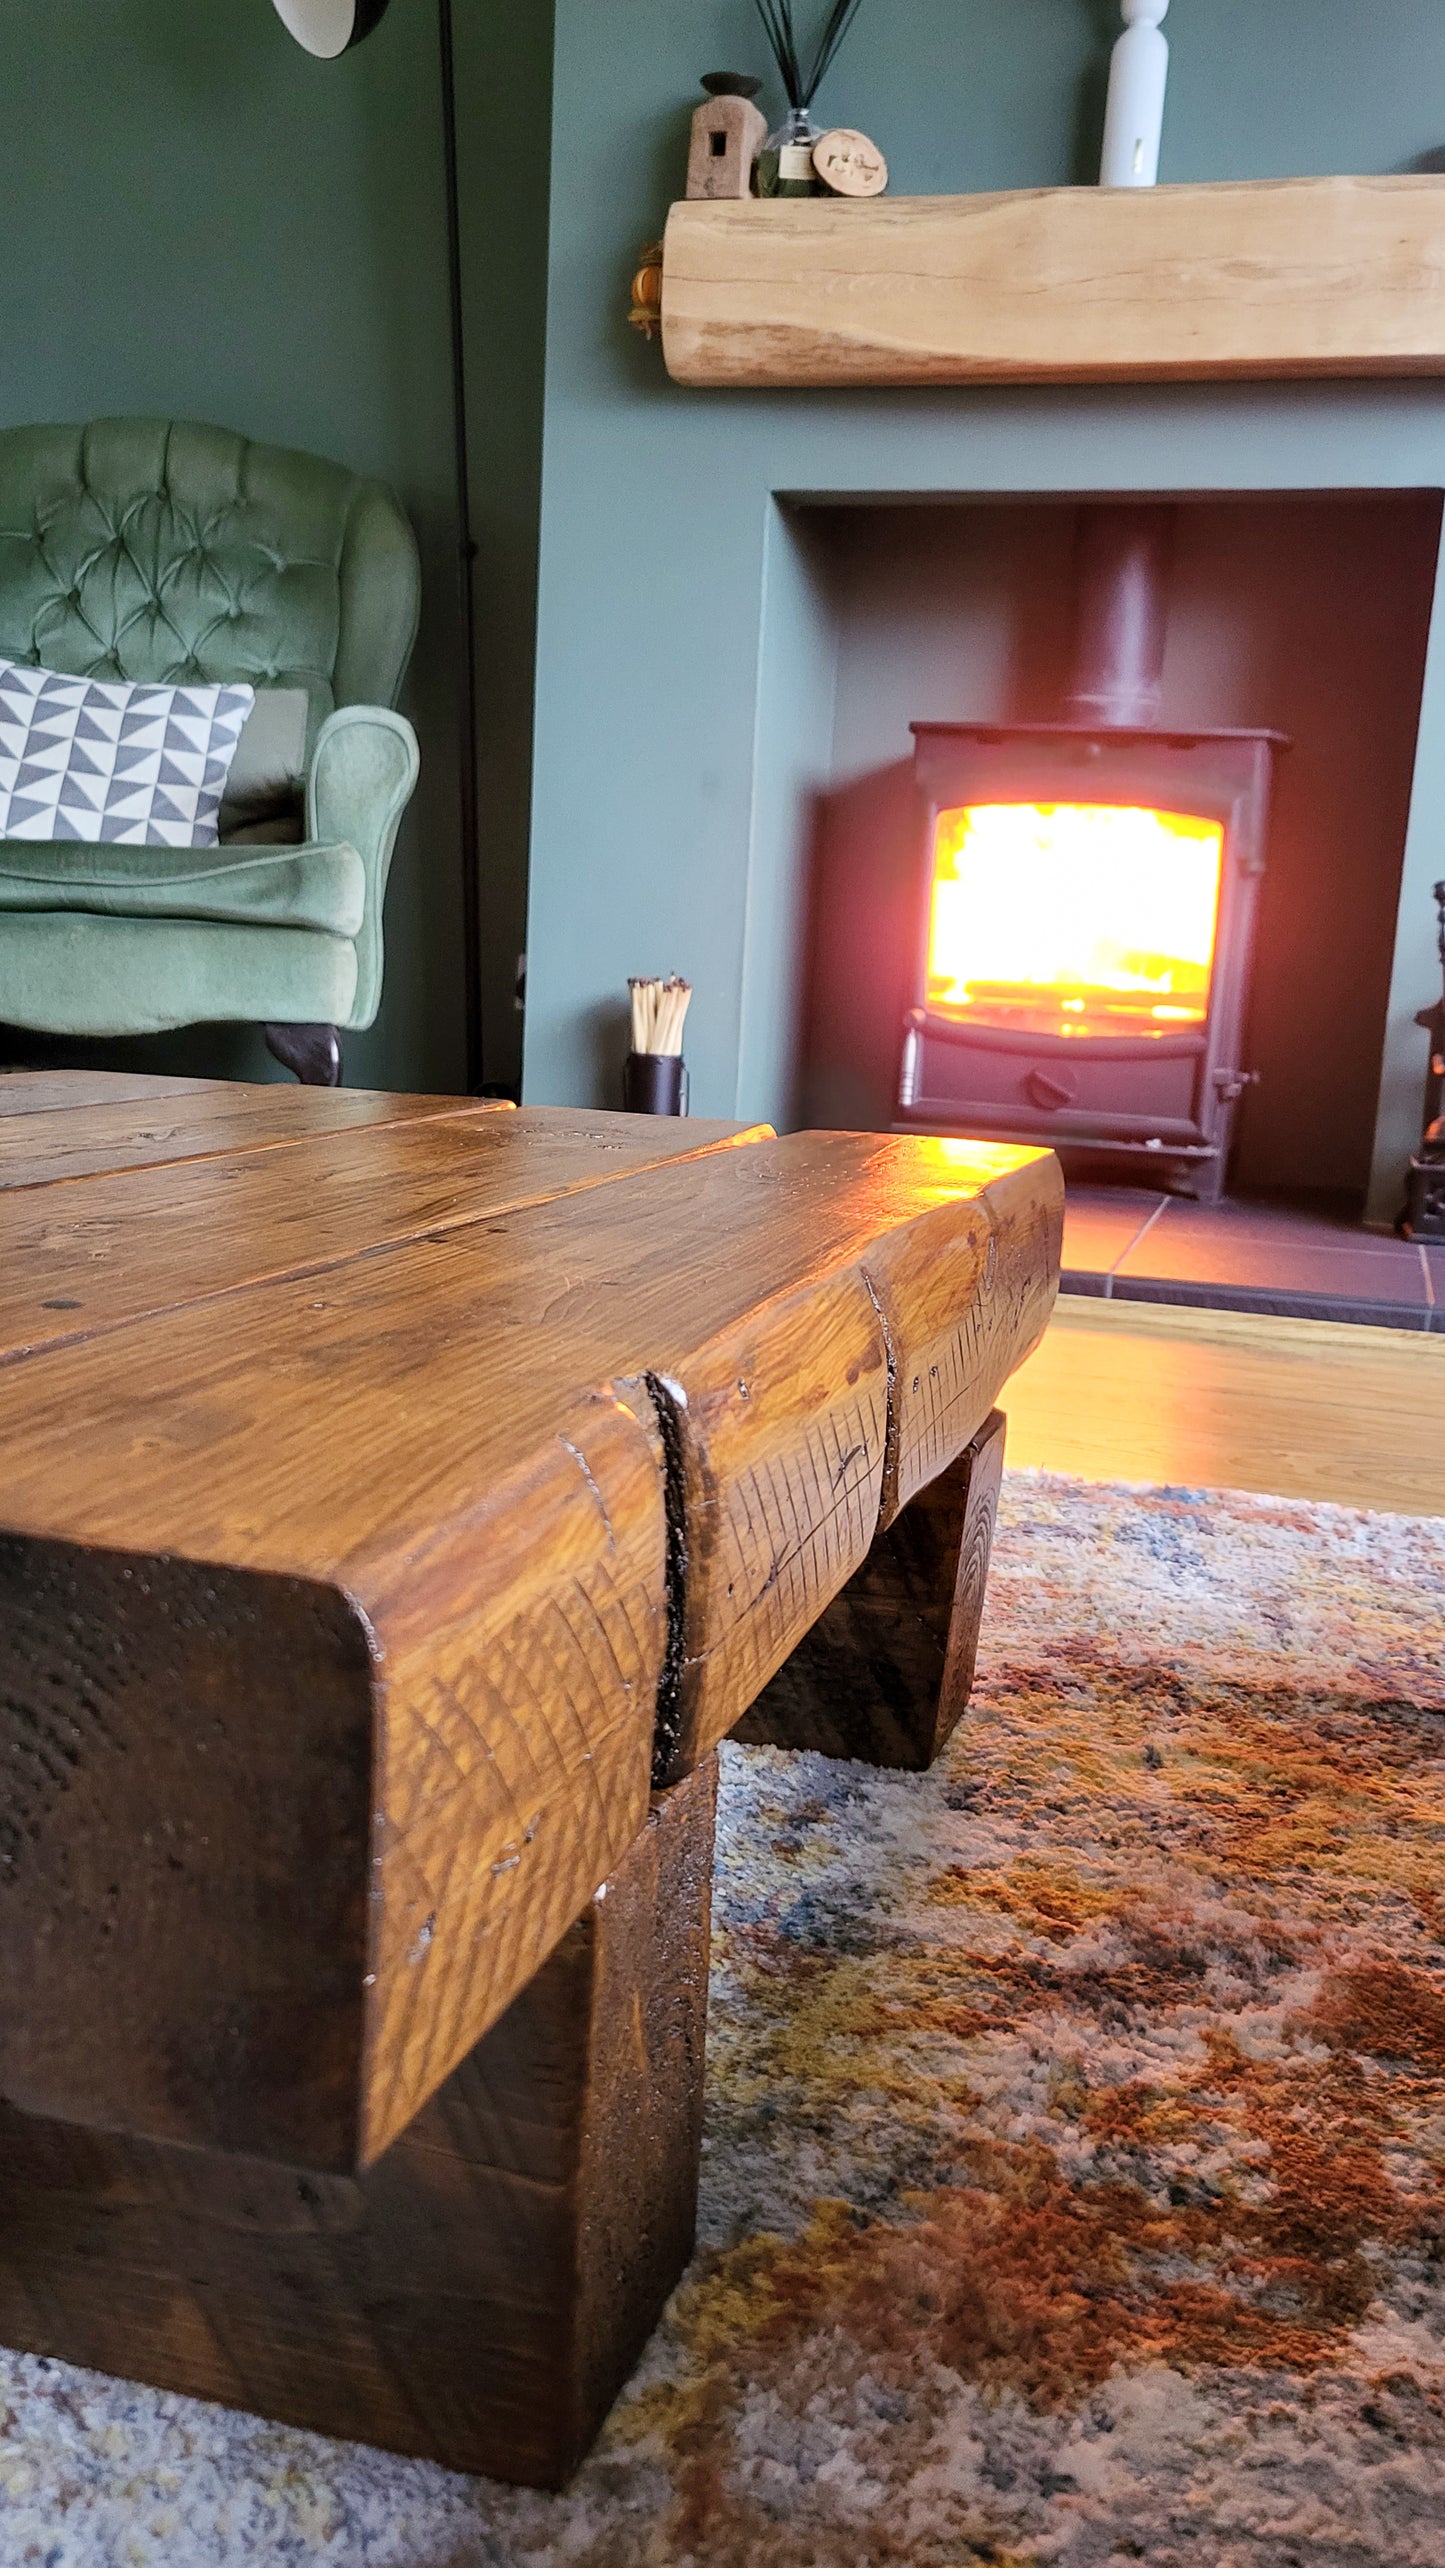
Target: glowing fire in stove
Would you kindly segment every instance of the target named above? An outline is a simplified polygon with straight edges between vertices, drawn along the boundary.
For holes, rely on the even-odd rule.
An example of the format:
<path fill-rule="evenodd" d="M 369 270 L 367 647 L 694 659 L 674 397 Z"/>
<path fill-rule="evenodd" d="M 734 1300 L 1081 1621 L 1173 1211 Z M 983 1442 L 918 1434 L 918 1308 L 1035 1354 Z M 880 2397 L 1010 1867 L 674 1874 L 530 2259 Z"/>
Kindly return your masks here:
<path fill-rule="evenodd" d="M 1207 1014 L 1222 870 L 1223 830 L 1218 822 L 1161 810 L 1083 804 L 996 804 L 944 811 L 937 820 L 926 1001 L 931 1010 L 1063 1036 L 1163 1032 L 1201 1024 Z"/>

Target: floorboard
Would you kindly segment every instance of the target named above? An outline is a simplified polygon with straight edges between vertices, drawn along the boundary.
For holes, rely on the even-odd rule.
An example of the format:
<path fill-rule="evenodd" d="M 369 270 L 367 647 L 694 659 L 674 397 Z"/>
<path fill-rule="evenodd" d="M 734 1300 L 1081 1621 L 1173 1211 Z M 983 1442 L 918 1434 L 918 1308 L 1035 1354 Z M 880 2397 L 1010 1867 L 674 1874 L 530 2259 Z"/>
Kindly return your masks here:
<path fill-rule="evenodd" d="M 1008 1387 L 1009 1461 L 1094 1478 L 1230 1487 L 1401 1513 L 1445 1515 L 1445 1338 L 1323 1322 L 1064 1298 L 1039 1352 Z"/>

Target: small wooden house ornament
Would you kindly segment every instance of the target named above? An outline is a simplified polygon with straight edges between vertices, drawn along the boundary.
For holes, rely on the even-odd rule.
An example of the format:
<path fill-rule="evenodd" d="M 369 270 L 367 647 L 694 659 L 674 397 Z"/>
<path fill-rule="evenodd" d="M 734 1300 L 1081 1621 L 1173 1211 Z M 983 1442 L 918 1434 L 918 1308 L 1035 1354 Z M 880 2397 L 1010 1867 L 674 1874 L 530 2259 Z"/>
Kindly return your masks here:
<path fill-rule="evenodd" d="M 767 137 L 767 121 L 748 93 L 760 85 L 740 75 L 712 74 L 702 84 L 711 93 L 693 117 L 686 194 L 690 201 L 738 200 L 751 195 L 754 165 Z"/>

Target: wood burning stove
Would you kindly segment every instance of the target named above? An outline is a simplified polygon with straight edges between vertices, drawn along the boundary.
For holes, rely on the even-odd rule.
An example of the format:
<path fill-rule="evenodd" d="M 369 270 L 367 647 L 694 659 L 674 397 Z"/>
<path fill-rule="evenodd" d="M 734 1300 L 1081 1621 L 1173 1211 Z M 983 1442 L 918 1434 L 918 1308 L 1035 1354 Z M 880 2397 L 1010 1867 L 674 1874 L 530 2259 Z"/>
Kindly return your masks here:
<path fill-rule="evenodd" d="M 1223 1186 L 1233 1115 L 1251 1075 L 1243 1065 L 1245 1013 L 1277 735 L 1265 730 L 1157 729 L 1172 511 L 1138 506 L 1087 510 L 1081 522 L 1076 671 L 1064 722 L 1038 725 L 915 724 L 915 774 L 926 818 L 926 897 L 920 905 L 915 1002 L 906 1023 L 899 1094 L 901 1119 L 1145 1163 L 1210 1200 Z"/>
<path fill-rule="evenodd" d="M 1162 1164 L 1191 1174 L 1196 1192 L 1213 1198 L 1222 1185 L 1233 1111 L 1250 1075 L 1242 1065 L 1243 1021 L 1267 828 L 1273 737 L 1257 732 L 1162 733 L 1055 726 L 1028 729 L 915 725 L 917 782 L 928 815 L 929 893 L 921 940 L 918 1000 L 907 1021 L 899 1096 L 903 1119 Z"/>

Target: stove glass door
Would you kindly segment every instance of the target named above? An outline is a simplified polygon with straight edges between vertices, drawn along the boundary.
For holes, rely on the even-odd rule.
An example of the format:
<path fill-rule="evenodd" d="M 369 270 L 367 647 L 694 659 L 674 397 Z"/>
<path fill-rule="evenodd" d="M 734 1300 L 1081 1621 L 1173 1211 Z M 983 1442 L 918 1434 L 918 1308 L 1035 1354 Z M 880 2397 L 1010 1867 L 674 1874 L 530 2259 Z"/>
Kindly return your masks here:
<path fill-rule="evenodd" d="M 1063 1038 L 1168 1034 L 1202 1026 L 1208 1014 L 1222 880 L 1224 830 L 1221 822 L 1174 812 L 1120 805 L 992 803 L 942 811 L 936 823 L 926 985 L 927 1010 L 960 1022 Z"/>

